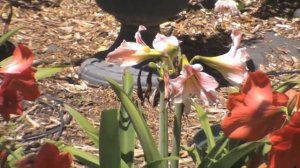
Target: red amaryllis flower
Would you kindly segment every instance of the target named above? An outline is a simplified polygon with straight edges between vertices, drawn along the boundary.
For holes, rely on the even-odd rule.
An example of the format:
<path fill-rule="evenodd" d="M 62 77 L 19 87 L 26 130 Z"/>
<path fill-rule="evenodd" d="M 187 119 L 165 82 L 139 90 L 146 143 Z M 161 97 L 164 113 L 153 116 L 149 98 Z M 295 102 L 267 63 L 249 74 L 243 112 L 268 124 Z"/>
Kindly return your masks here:
<path fill-rule="evenodd" d="M 299 168 L 300 166 L 300 114 L 300 110 L 299 112 L 295 112 L 291 118 L 291 119 L 287 125 L 280 129 L 273 132 L 270 137 L 272 148 L 270 152 L 269 159 L 269 168 Z"/>
<path fill-rule="evenodd" d="M 173 93 L 172 94 L 174 98 L 174 102 L 176 103 L 180 103 L 184 102 L 187 98 L 194 96 L 198 97 L 205 105 L 207 105 L 212 102 L 215 102 L 216 97 L 215 94 L 215 90 L 218 86 L 218 84 L 215 79 L 211 76 L 203 72 L 201 72 L 203 68 L 200 64 L 195 64 L 193 65 L 184 65 L 181 75 L 174 79 L 171 79 L 170 85 L 174 88 L 172 89 Z M 169 86 L 166 87 L 169 88 Z"/>
<path fill-rule="evenodd" d="M 19 45 L 14 51 L 12 60 L 7 64 L 4 67 L 0 68 L 0 73 L 4 74 L 3 75 L 3 81 L 1 87 L 2 88 L 8 88 L 17 90 L 22 93 L 21 94 L 25 100 L 33 100 L 37 98 L 40 94 L 39 90 L 38 89 L 34 75 L 36 71 L 36 70 L 31 67 L 33 60 L 33 54 L 30 49 L 26 47 L 21 44 L 19 44 Z"/>
<path fill-rule="evenodd" d="M 2 73 L 3 77 L 0 89 L 0 112 L 4 119 L 8 121 L 10 114 L 18 114 L 18 115 L 22 114 L 22 100 L 35 100 L 40 94 L 34 77 L 35 71 L 31 66 L 33 59 L 33 55 L 31 51 L 26 47 L 21 44 L 15 49 L 12 60 L 5 65 L 4 67 L 0 68 L 0 73 Z"/>
<path fill-rule="evenodd" d="M 23 111 L 22 102 L 22 95 L 17 90 L 7 87 L 5 88 L 1 87 L 0 90 L 0 113 L 4 119 L 4 120 L 8 121 L 10 117 L 10 113 L 11 114 L 21 115 Z"/>
<path fill-rule="evenodd" d="M 4 74 L 3 79 L 3 84 L 2 82 L 1 88 L 5 88 L 6 87 L 17 90 L 20 92 L 24 100 L 27 100 L 32 101 L 39 97 L 40 96 L 40 92 L 39 90 L 34 76 L 35 70 L 30 67 L 19 74 Z"/>
<path fill-rule="evenodd" d="M 48 143 L 46 143 L 40 150 L 37 156 L 36 157 L 32 156 L 29 156 L 23 159 L 17 163 L 17 167 L 20 168 L 70 168 L 72 163 L 72 158 L 70 154 L 68 153 L 64 153 L 60 154 L 58 149 L 55 145 Z"/>
<path fill-rule="evenodd" d="M 26 47 L 21 44 L 19 44 L 17 48 L 15 50 L 13 54 L 12 59 L 9 63 L 4 66 L 0 68 L 0 73 L 13 74 L 17 74 L 22 73 L 22 72 L 30 67 L 31 67 L 33 60 L 33 54 L 30 49 Z"/>
<path fill-rule="evenodd" d="M 230 138 L 235 139 L 251 141 L 258 140 L 262 138 L 271 132 L 281 127 L 285 120 L 285 117 L 281 111 L 282 107 L 287 105 L 288 97 L 284 94 L 272 91 L 272 87 L 270 82 L 266 74 L 260 71 L 255 71 L 257 72 L 250 73 L 248 78 L 242 86 L 239 93 L 230 94 L 227 106 L 230 112 L 224 119 L 221 124 L 221 126 L 226 136 Z"/>

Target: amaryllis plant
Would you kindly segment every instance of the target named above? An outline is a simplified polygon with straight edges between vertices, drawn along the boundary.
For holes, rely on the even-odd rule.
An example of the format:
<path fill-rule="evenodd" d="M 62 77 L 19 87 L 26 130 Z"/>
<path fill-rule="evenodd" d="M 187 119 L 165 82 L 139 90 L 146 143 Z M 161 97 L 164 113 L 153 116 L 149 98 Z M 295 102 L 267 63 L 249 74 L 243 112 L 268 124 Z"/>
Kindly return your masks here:
<path fill-rule="evenodd" d="M 32 101 L 39 97 L 40 93 L 37 86 L 36 81 L 34 77 L 35 71 L 31 66 L 33 59 L 33 55 L 31 51 L 26 47 L 21 44 L 15 49 L 12 58 L 7 64 L 0 68 L 0 73 L 2 76 L 2 82 L 0 88 L 1 97 L 0 98 L 0 112 L 5 120 L 9 120 L 10 114 L 16 114 L 21 115 L 23 110 L 22 103 L 23 100 L 30 100 Z"/>
<path fill-rule="evenodd" d="M 143 100 L 149 94 L 154 106 L 158 105 L 159 112 L 158 145 L 143 115 L 141 103 L 133 98 L 134 80 L 128 69 L 125 68 L 122 85 L 108 78 L 108 81 L 121 102 L 119 109 L 108 109 L 101 112 L 100 128 L 95 128 L 86 118 L 73 108 L 65 104 L 65 108 L 80 125 L 95 147 L 99 149 L 99 154 L 87 152 L 61 142 L 53 142 L 58 148 L 50 144 L 43 146 L 38 154 L 16 158 L 14 166 L 45 167 L 55 167 L 62 168 L 71 166 L 72 157 L 89 167 L 112 168 L 128 168 L 135 167 L 134 155 L 137 139 L 142 148 L 145 161 L 144 167 L 155 168 L 180 168 L 180 151 L 185 150 L 194 162 L 188 166 L 202 168 L 259 167 L 280 168 L 285 167 L 290 168 L 299 167 L 300 135 L 300 93 L 296 86 L 300 84 L 299 79 L 272 84 L 268 76 L 262 71 L 249 72 L 246 63 L 251 57 L 245 48 L 239 48 L 242 41 L 242 32 L 235 28 L 231 33 L 232 44 L 229 51 L 220 56 L 208 57 L 198 55 L 189 60 L 181 52 L 179 45 L 180 41 L 176 37 L 157 34 L 151 46 L 147 45 L 143 40 L 140 31 L 146 31 L 145 27 L 141 26 L 135 36 L 136 42 L 124 41 L 120 46 L 106 56 L 106 62 L 126 67 L 141 64 L 146 65 L 157 75 L 158 85 L 145 88 L 145 94 L 138 89 L 138 96 Z M 29 49 L 21 45 L 16 50 L 11 61 L 0 69 L 3 79 L 0 89 L 1 98 L 0 100 L 1 114 L 8 121 L 10 114 L 22 114 L 22 100 L 33 100 L 39 96 L 35 78 L 37 72 L 31 67 L 33 56 Z M 235 92 L 228 93 L 227 112 L 218 124 L 211 125 L 206 113 L 208 106 L 218 106 L 218 98 L 217 93 L 219 85 L 215 78 L 203 70 L 203 63 L 220 72 L 229 83 L 235 86 Z M 189 146 L 181 143 L 181 122 L 183 114 L 189 112 L 196 112 L 201 124 L 202 132 L 200 140 Z M 9 160 L 15 152 L 1 149 L 0 159 Z M 169 115 L 174 115 L 174 120 L 169 121 Z M 168 129 L 171 122 L 173 122 L 172 131 Z M 70 153 L 59 154 L 59 150 Z M 50 154 L 52 159 L 47 159 Z"/>
<path fill-rule="evenodd" d="M 135 36 L 136 42 L 124 41 L 120 46 L 107 55 L 106 62 L 126 67 L 141 64 L 145 65 L 157 75 L 158 85 L 145 88 L 145 93 L 139 88 L 137 95 L 142 99 L 141 103 L 133 97 L 134 80 L 128 69 L 124 70 L 122 86 L 111 79 L 107 79 L 121 103 L 119 109 L 108 109 L 101 112 L 100 129 L 96 128 L 82 115 L 71 107 L 65 104 L 65 108 L 80 125 L 95 147 L 99 149 L 99 154 L 87 152 L 61 142 L 53 142 L 53 144 L 45 144 L 37 154 L 15 156 L 18 149 L 14 151 L 4 148 L 0 148 L 0 166 L 14 159 L 13 166 L 36 168 L 41 167 L 66 168 L 71 166 L 73 157 L 88 167 L 113 168 L 128 168 L 135 167 L 134 155 L 137 139 L 142 148 L 145 162 L 144 167 L 155 168 L 180 168 L 180 151 L 184 149 L 195 163 L 188 163 L 193 167 L 205 168 L 258 167 L 280 168 L 284 167 L 289 168 L 299 167 L 300 135 L 300 95 L 299 88 L 300 80 L 282 81 L 272 84 L 267 74 L 261 71 L 249 72 L 246 63 L 250 58 L 251 53 L 247 53 L 246 48 L 239 48 L 242 41 L 242 32 L 235 28 L 231 33 L 232 44 L 229 51 L 219 56 L 209 57 L 197 55 L 190 60 L 182 53 L 179 45 L 180 41 L 174 36 L 169 37 L 158 33 L 150 46 L 143 41 L 140 31 L 146 31 L 145 27 L 141 26 Z M 0 68 L 2 79 L 0 90 L 0 111 L 5 120 L 9 120 L 11 114 L 22 115 L 22 100 L 32 101 L 40 95 L 36 81 L 38 72 L 32 67 L 33 55 L 31 51 L 23 45 L 19 45 L 10 61 Z M 218 124 L 211 125 L 206 113 L 209 106 L 217 107 L 219 98 L 217 93 L 219 85 L 213 76 L 203 70 L 203 63 L 220 72 L 227 81 L 235 87 L 235 92 L 228 93 L 227 112 Z M 190 146 L 181 143 L 181 122 L 183 114 L 189 112 L 195 112 L 200 120 L 202 129 L 201 140 Z M 158 105 L 159 112 L 158 145 L 143 115 L 142 102 L 149 94 L 154 106 Z M 169 115 L 173 115 L 175 120 L 169 121 Z M 171 122 L 173 122 L 172 131 L 168 129 Z"/>
<path fill-rule="evenodd" d="M 0 62 L 0 76 L 1 80 L 0 89 L 0 113 L 3 119 L 7 122 L 13 122 L 15 121 L 10 121 L 11 115 L 19 116 L 23 115 L 23 101 L 35 101 L 40 95 L 40 91 L 36 80 L 41 79 L 59 72 L 61 68 L 41 68 L 37 69 L 32 66 L 34 55 L 31 50 L 22 44 L 18 44 L 15 49 L 12 56 Z M 67 168 L 71 167 L 72 161 L 71 155 L 67 153 L 63 154 L 59 154 L 59 150 L 55 145 L 48 143 L 42 147 L 37 155 L 33 154 L 25 155 L 25 151 L 23 145 L 6 140 L 5 136 L 0 135 L 0 167 L 6 168 L 7 167 L 30 168 Z M 0 39 L 0 45 L 4 42 L 11 36 L 16 33 L 18 29 L 5 33 Z M 14 130 L 7 130 L 8 133 Z"/>
<path fill-rule="evenodd" d="M 114 51 L 108 54 L 106 62 L 127 66 L 137 65 L 142 62 L 148 61 L 149 65 L 158 75 L 159 84 L 153 95 L 160 95 L 159 102 L 159 141 L 157 149 L 146 123 L 140 114 L 139 109 L 131 99 L 127 85 L 124 90 L 113 81 L 107 79 L 118 96 L 122 104 L 121 109 L 126 109 L 121 114 L 129 117 L 145 152 L 145 159 L 148 167 L 169 167 L 169 161 L 172 168 L 179 167 L 178 159 L 180 147 L 181 118 L 183 113 L 190 109 L 191 104 L 196 110 L 207 138 L 207 146 L 203 148 L 184 147 L 193 158 L 197 167 L 239 167 L 245 165 L 249 167 L 264 165 L 271 167 L 281 167 L 285 164 L 292 168 L 299 165 L 298 156 L 299 146 L 297 142 L 299 135 L 298 127 L 299 101 L 299 91 L 289 90 L 300 82 L 299 81 L 287 82 L 274 89 L 267 75 L 261 71 L 249 72 L 246 64 L 251 58 L 246 49 L 239 47 L 242 40 L 242 32 L 236 28 L 231 32 L 232 45 L 229 51 L 222 55 L 213 57 L 201 56 L 195 56 L 190 62 L 181 52 L 178 40 L 173 36 L 167 37 L 158 33 L 153 42 L 152 48 L 144 43 L 139 32 L 146 30 L 141 26 L 136 35 L 136 42 L 124 42 Z M 216 95 L 216 90 L 219 85 L 213 77 L 203 71 L 201 63 L 205 64 L 219 71 L 228 82 L 235 86 L 240 87 L 239 91 L 229 94 L 227 106 L 229 112 L 221 121 L 219 134 L 214 136 L 204 110 L 195 100 L 199 100 L 204 107 L 216 104 L 218 99 Z M 168 145 L 168 112 L 175 110 L 173 132 L 172 145 Z M 128 160 L 122 150 L 117 150 L 115 154 L 121 153 L 121 162 Z M 220 3 L 217 8 L 230 8 Z M 123 137 L 119 137 L 122 146 Z M 172 146 L 172 151 L 168 150 L 168 146 Z M 125 85 L 128 79 L 124 77 Z M 100 142 L 100 152 L 103 147 Z M 290 154 L 291 161 L 287 161 Z M 111 158 L 111 164 L 115 163 Z M 233 6 L 233 4 L 225 4 Z"/>

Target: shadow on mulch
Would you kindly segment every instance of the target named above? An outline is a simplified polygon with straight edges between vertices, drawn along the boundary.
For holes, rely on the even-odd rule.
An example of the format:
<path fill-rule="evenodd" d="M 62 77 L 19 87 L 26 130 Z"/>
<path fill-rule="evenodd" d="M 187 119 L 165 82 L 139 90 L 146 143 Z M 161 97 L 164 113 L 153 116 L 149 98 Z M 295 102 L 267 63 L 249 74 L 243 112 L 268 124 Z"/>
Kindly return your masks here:
<path fill-rule="evenodd" d="M 191 0 L 187 7 L 188 12 L 190 10 L 197 10 L 205 8 L 206 9 L 212 9 L 214 8 L 214 4 L 215 4 L 217 0 L 199 0 L 201 1 Z"/>
<path fill-rule="evenodd" d="M 191 58 L 196 55 L 214 56 L 223 54 L 229 51 L 231 42 L 232 42 L 230 36 L 230 32 L 225 32 L 221 30 L 220 31 L 220 32 L 210 37 L 206 37 L 206 36 L 202 34 L 192 35 L 184 35 L 178 36 L 178 39 L 183 42 L 181 42 L 180 46 L 182 50 L 183 53 L 187 55 L 188 58 Z"/>
<path fill-rule="evenodd" d="M 220 32 L 210 37 L 206 37 L 206 36 L 202 34 L 192 35 L 183 35 L 178 37 L 178 39 L 182 41 L 180 45 L 183 54 L 184 53 L 188 58 L 188 59 L 192 59 L 192 57 L 197 55 L 208 56 L 214 56 L 221 55 L 229 51 L 230 47 L 230 45 L 232 42 L 230 36 L 230 32 L 225 32 L 221 30 L 220 31 Z M 219 83 L 221 87 L 226 86 L 230 85 L 229 84 L 218 71 L 209 67 L 204 64 L 202 64 L 204 68 L 204 71 L 213 76 Z"/>
<path fill-rule="evenodd" d="M 296 9 L 300 8 L 300 1 L 298 0 L 278 0 L 278 2 L 277 3 L 271 2 L 263 4 L 261 6 L 256 12 L 252 14 L 255 17 L 257 17 L 261 19 L 267 19 L 271 17 L 278 16 L 278 17 L 291 18 L 293 17 L 293 14 Z M 272 0 L 268 0 L 270 1 Z"/>
<path fill-rule="evenodd" d="M 43 6 L 48 7 L 59 7 L 61 2 L 63 1 L 61 0 L 56 0 L 52 1 L 46 0 L 38 0 L 34 1 L 22 0 L 11 0 L 10 3 L 15 7 L 20 7 L 26 9 L 28 9 L 36 11 L 40 11 Z"/>

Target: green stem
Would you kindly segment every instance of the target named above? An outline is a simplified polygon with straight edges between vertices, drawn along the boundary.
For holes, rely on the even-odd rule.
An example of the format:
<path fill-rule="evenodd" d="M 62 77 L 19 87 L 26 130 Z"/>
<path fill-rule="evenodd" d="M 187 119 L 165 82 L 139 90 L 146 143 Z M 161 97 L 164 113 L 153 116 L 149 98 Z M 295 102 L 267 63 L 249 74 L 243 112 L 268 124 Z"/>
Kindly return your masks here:
<path fill-rule="evenodd" d="M 175 112 L 174 121 L 173 134 L 172 151 L 172 156 L 177 156 L 179 157 L 180 148 L 181 134 L 181 124 L 182 116 L 184 108 L 184 106 L 181 102 L 180 104 L 175 104 Z M 171 163 L 171 168 L 178 168 L 179 165 L 179 161 L 177 160 L 172 160 Z"/>
<path fill-rule="evenodd" d="M 159 90 L 160 88 L 160 105 L 159 122 L 159 150 L 163 158 L 168 156 L 168 114 L 166 109 L 165 94 L 164 86 L 164 82 L 161 82 L 160 85 Z M 163 161 L 163 163 L 164 167 L 168 168 L 168 161 Z"/>

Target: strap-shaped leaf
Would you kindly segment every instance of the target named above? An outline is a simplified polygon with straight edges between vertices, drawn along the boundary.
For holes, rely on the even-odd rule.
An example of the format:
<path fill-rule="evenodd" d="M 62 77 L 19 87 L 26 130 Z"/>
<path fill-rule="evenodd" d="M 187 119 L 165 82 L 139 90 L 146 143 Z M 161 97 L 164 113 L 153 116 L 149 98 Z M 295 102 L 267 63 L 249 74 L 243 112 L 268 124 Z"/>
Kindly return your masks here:
<path fill-rule="evenodd" d="M 110 79 L 108 79 L 108 81 L 113 89 L 117 95 L 123 106 L 125 108 L 129 115 L 134 127 L 143 148 L 145 156 L 147 163 L 150 163 L 154 161 L 162 159 L 161 155 L 158 151 L 153 138 L 147 125 L 141 114 L 136 106 L 128 96 L 124 90 L 114 81 Z M 154 166 L 157 168 L 162 167 L 161 164 L 157 166 Z"/>
<path fill-rule="evenodd" d="M 300 79 L 296 79 L 298 80 L 292 80 L 285 82 L 279 86 L 275 89 L 278 93 L 279 92 L 283 93 L 294 87 L 295 87 L 295 86 L 300 84 Z"/>
<path fill-rule="evenodd" d="M 9 63 L 10 60 L 11 62 L 12 56 L 10 56 L 6 58 L 0 62 L 0 67 L 2 67 L 8 63 Z"/>
<path fill-rule="evenodd" d="M 45 68 L 37 68 L 37 72 L 35 74 L 35 78 L 36 80 L 40 80 L 54 75 L 57 73 L 61 72 L 63 68 L 61 67 L 49 67 Z"/>
<path fill-rule="evenodd" d="M 225 137 L 221 137 L 221 138 L 217 140 L 216 145 L 212 149 L 205 157 L 201 163 L 200 167 L 202 168 L 202 167 L 204 168 L 209 167 L 209 166 L 213 160 L 216 160 L 220 158 L 221 154 L 223 154 L 225 150 L 225 147 L 228 145 L 229 139 Z"/>
<path fill-rule="evenodd" d="M 101 123 L 100 127 L 100 131 L 101 137 L 99 143 L 99 149 L 100 161 L 101 163 L 100 168 L 120 168 L 121 164 L 120 162 L 121 160 L 120 146 L 119 139 L 118 128 L 119 130 L 118 123 L 118 112 L 115 108 L 111 110 L 106 110 L 102 111 L 100 123 Z"/>
<path fill-rule="evenodd" d="M 182 146 L 183 150 L 187 151 L 189 155 L 193 160 L 196 166 L 196 168 L 197 166 L 198 168 L 201 163 L 202 162 L 199 151 L 196 146 L 197 145 L 194 145 L 190 147 L 184 146 Z"/>
<path fill-rule="evenodd" d="M 119 137 L 120 145 L 121 157 L 126 163 L 129 167 L 133 166 L 134 155 L 134 151 L 136 139 L 135 131 L 132 124 L 131 120 L 127 112 L 123 106 L 121 104 L 120 108 L 119 127 Z M 126 93 L 129 97 L 130 98 L 132 98 L 133 93 L 134 81 L 133 77 L 129 71 L 130 70 L 125 69 L 123 76 L 123 88 Z"/>
<path fill-rule="evenodd" d="M 14 29 L 6 33 L 0 37 L 0 45 L 4 44 L 8 39 L 9 41 L 9 38 L 18 32 L 21 28 L 16 28 L 18 29 Z"/>
<path fill-rule="evenodd" d="M 89 168 L 100 168 L 99 157 L 90 153 L 84 151 L 80 149 L 78 149 L 72 146 L 66 145 L 63 142 L 57 141 L 48 140 L 46 141 L 54 144 L 58 147 L 60 151 L 69 152 L 74 157 L 78 160 L 83 163 Z M 121 168 L 128 168 L 128 167 L 124 161 L 122 159 L 121 161 Z"/>
<path fill-rule="evenodd" d="M 214 136 L 211 129 L 206 112 L 204 110 L 201 106 L 195 103 L 194 102 L 194 106 L 196 110 L 198 116 L 201 123 L 202 128 L 204 131 L 207 138 L 208 144 L 208 153 L 215 145 L 215 141 Z"/>
<path fill-rule="evenodd" d="M 87 135 L 93 142 L 96 147 L 99 147 L 99 134 L 97 129 L 93 127 L 87 119 L 77 111 L 68 105 L 64 104 L 65 109 L 69 112 L 79 125 Z"/>
<path fill-rule="evenodd" d="M 167 156 L 169 157 L 165 157 L 161 159 L 157 160 L 147 164 L 145 167 L 155 167 L 160 164 L 164 161 L 174 160 L 178 160 L 181 159 L 177 156 Z"/>
<path fill-rule="evenodd" d="M 100 165 L 99 160 L 97 156 L 93 155 L 92 154 L 81 150 L 71 146 L 63 145 L 64 146 L 60 146 L 59 148 L 61 151 L 68 152 L 73 155 L 76 159 L 83 163 L 90 168 L 99 168 Z"/>
<path fill-rule="evenodd" d="M 254 142 L 249 142 L 238 146 L 222 157 L 222 158 L 215 162 L 210 165 L 210 168 L 226 168 L 231 167 L 238 161 L 247 154 L 258 147 L 264 144 L 266 142 L 262 141 L 258 141 Z"/>

